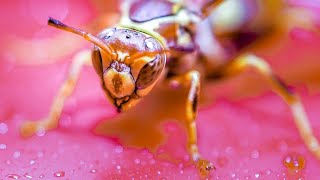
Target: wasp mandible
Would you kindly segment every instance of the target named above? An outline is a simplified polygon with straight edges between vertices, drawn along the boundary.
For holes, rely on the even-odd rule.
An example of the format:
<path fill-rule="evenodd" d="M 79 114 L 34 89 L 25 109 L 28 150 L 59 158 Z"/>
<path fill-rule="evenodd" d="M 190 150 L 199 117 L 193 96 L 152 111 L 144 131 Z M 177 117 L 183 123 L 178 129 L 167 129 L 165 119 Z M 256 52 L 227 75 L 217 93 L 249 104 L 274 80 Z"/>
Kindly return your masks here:
<path fill-rule="evenodd" d="M 102 87 L 108 100 L 114 105 L 119 112 L 127 111 L 136 105 L 143 97 L 147 96 L 152 89 L 160 80 L 174 83 L 189 89 L 185 107 L 186 123 L 188 135 L 187 147 L 192 159 L 203 176 L 207 176 L 214 166 L 200 155 L 197 144 L 197 134 L 196 121 L 197 109 L 201 79 L 210 79 L 234 76 L 249 68 L 253 69 L 267 80 L 272 90 L 282 97 L 291 109 L 296 125 L 303 140 L 310 151 L 320 158 L 320 146 L 312 131 L 310 124 L 298 95 L 291 91 L 287 87 L 273 72 L 269 64 L 254 54 L 242 51 L 246 46 L 265 34 L 265 30 L 273 26 L 272 21 L 267 21 L 251 26 L 244 30 L 245 23 L 238 27 L 232 24 L 232 28 L 225 28 L 217 23 L 214 32 L 211 28 L 211 14 L 220 6 L 231 1 L 217 0 L 211 1 L 200 7 L 198 11 L 192 10 L 180 2 L 160 0 L 139 0 L 135 1 L 124 1 L 121 5 L 121 18 L 118 24 L 113 28 L 107 28 L 103 30 L 96 36 L 82 30 L 66 25 L 55 19 L 49 17 L 48 24 L 53 27 L 79 35 L 94 44 L 92 52 L 84 51 L 76 55 L 71 65 L 68 77 L 60 89 L 51 107 L 51 111 L 46 119 L 42 121 L 25 123 L 21 130 L 24 135 L 30 135 L 41 129 L 49 130 L 57 127 L 65 99 L 72 94 L 83 65 L 90 64 L 90 58 L 95 70 L 101 81 Z M 264 11 L 252 13 L 252 18 L 265 18 L 261 12 L 282 7 L 283 1 L 249 1 L 251 5 L 262 7 Z M 226 37 L 228 43 L 223 45 L 209 37 Z M 208 29 L 210 33 L 207 37 L 206 41 L 200 40 Z M 247 16 L 240 22 L 246 22 L 251 19 Z M 220 59 L 215 58 L 215 54 L 220 54 Z M 192 61 L 185 56 L 191 56 Z"/>

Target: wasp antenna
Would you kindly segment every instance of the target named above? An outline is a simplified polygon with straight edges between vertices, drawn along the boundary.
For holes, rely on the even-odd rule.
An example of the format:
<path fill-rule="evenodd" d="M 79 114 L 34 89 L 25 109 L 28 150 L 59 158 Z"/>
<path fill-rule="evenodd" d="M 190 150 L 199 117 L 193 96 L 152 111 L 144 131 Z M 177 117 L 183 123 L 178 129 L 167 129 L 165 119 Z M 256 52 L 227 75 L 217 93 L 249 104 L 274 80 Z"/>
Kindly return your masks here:
<path fill-rule="evenodd" d="M 111 55 L 115 54 L 108 45 L 104 43 L 101 39 L 87 32 L 70 26 L 66 25 L 59 21 L 53 18 L 49 17 L 48 21 L 48 25 L 52 26 L 56 28 L 64 30 L 72 33 L 77 34 L 83 37 L 87 40 L 91 42 L 100 48 L 105 51 L 109 54 Z"/>

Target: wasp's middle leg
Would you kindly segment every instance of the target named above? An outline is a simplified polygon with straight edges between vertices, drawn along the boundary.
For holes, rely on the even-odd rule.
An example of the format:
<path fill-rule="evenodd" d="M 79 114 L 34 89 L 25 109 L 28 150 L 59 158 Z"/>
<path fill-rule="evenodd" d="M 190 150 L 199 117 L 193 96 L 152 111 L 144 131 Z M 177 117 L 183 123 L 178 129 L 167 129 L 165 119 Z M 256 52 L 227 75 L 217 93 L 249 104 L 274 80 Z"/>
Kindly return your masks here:
<path fill-rule="evenodd" d="M 188 136 L 187 147 L 188 145 L 188 150 L 192 159 L 196 164 L 196 165 L 199 170 L 201 175 L 205 177 L 208 176 L 209 173 L 214 167 L 210 162 L 202 158 L 199 152 L 197 144 L 197 131 L 196 124 L 197 106 L 199 97 L 200 85 L 200 75 L 198 71 L 189 71 L 188 73 L 174 77 L 169 81 L 177 83 L 180 85 L 189 87 L 189 90 L 185 108 L 186 109 L 185 114 L 186 112 L 186 120 L 185 125 L 187 130 Z"/>
<path fill-rule="evenodd" d="M 231 75 L 235 75 L 250 67 L 253 68 L 265 78 L 270 85 L 272 90 L 282 97 L 289 106 L 291 110 L 297 128 L 304 142 L 309 150 L 320 160 L 320 146 L 318 141 L 314 135 L 311 126 L 304 109 L 300 99 L 298 95 L 288 89 L 286 85 L 282 83 L 276 75 L 272 72 L 271 68 L 267 62 L 260 58 L 252 54 L 246 54 L 241 56 L 240 56 L 233 61 L 231 63 L 229 66 L 227 66 L 224 72 L 226 76 Z"/>
<path fill-rule="evenodd" d="M 87 64 L 91 64 L 91 52 L 90 50 L 86 50 L 81 52 L 80 52 L 74 56 L 69 72 L 68 77 L 60 88 L 51 106 L 49 114 L 45 119 L 38 121 L 28 121 L 23 124 L 21 128 L 21 134 L 24 136 L 29 136 L 37 132 L 37 131 L 48 130 L 56 128 L 58 126 L 58 122 L 63 109 L 64 103 L 67 97 L 71 95 L 73 91 L 81 71 L 83 65 Z"/>

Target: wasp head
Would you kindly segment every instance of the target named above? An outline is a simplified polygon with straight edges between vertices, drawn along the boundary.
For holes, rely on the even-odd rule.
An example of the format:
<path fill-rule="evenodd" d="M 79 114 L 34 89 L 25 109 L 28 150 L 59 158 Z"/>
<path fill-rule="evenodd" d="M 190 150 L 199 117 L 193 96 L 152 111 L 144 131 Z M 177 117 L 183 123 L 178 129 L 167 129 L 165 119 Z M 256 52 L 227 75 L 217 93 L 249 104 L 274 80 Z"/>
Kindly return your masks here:
<path fill-rule="evenodd" d="M 159 41 L 144 33 L 129 29 L 121 29 L 114 28 L 110 29 L 107 29 L 100 33 L 98 37 L 106 43 L 110 48 L 113 54 L 102 50 L 99 46 L 94 46 L 92 59 L 97 73 L 101 76 L 103 87 L 109 100 L 116 106 L 119 111 L 123 110 L 127 110 L 134 106 L 143 97 L 148 94 L 156 82 L 165 66 L 165 61 L 166 57 L 163 51 L 163 48 Z"/>

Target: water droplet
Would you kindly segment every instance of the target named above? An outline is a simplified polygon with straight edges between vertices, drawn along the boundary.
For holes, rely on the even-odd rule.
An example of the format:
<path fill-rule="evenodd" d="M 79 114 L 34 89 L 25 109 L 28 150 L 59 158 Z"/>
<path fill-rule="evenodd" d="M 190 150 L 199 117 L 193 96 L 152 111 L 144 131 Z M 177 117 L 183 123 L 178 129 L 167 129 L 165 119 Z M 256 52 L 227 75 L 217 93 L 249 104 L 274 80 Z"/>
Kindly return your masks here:
<path fill-rule="evenodd" d="M 13 153 L 13 157 L 17 159 L 18 158 L 20 157 L 21 153 L 18 151 L 16 151 Z"/>
<path fill-rule="evenodd" d="M 37 157 L 39 158 L 43 157 L 44 153 L 41 151 L 37 153 Z"/>
<path fill-rule="evenodd" d="M 44 136 L 46 132 L 46 129 L 42 127 L 39 127 L 36 132 L 36 135 L 40 137 Z"/>
<path fill-rule="evenodd" d="M 159 171 L 157 171 L 157 174 L 160 175 L 162 173 Z"/>
<path fill-rule="evenodd" d="M 7 148 L 6 144 L 0 144 L 0 150 L 5 150 Z"/>
<path fill-rule="evenodd" d="M 25 177 L 29 179 L 32 179 L 33 177 L 27 173 L 23 175 Z"/>
<path fill-rule="evenodd" d="M 21 177 L 19 175 L 15 174 L 9 174 L 5 177 L 11 179 L 18 179 Z"/>
<path fill-rule="evenodd" d="M 57 171 L 59 172 L 55 172 L 54 175 L 56 177 L 64 177 L 65 176 L 65 172 L 63 171 Z"/>
<path fill-rule="evenodd" d="M 290 170 L 302 170 L 305 166 L 305 160 L 303 156 L 297 153 L 290 153 L 292 154 L 288 154 L 284 159 L 283 162 L 285 166 L 286 167 Z"/>
<path fill-rule="evenodd" d="M 251 158 L 256 159 L 258 159 L 260 154 L 259 155 L 259 151 L 255 150 L 251 152 Z"/>
<path fill-rule="evenodd" d="M 235 172 L 234 174 L 233 172 L 230 176 L 233 178 L 237 177 L 236 176 Z"/>
<path fill-rule="evenodd" d="M 8 132 L 8 128 L 7 124 L 3 123 L 0 123 L 0 134 L 6 134 Z"/>
<path fill-rule="evenodd" d="M 40 179 L 45 177 L 46 176 L 42 174 L 40 175 L 39 176 Z"/>
<path fill-rule="evenodd" d="M 32 165 L 35 163 L 35 160 L 30 160 L 29 164 Z"/>
<path fill-rule="evenodd" d="M 97 169 L 93 169 L 89 172 L 94 173 L 98 172 L 95 170 Z"/>
<path fill-rule="evenodd" d="M 118 164 L 116 167 L 117 170 L 120 170 L 121 168 L 120 164 L 119 166 Z"/>
<path fill-rule="evenodd" d="M 271 174 L 271 170 L 266 170 L 265 174 L 266 172 L 266 175 L 270 175 Z"/>
<path fill-rule="evenodd" d="M 115 150 L 113 150 L 117 153 L 122 153 L 123 151 L 123 147 L 121 146 L 116 146 Z"/>
<path fill-rule="evenodd" d="M 140 159 L 136 159 L 134 160 L 135 164 L 140 164 Z"/>
<path fill-rule="evenodd" d="M 259 178 L 260 176 L 260 174 L 259 173 L 255 173 L 254 176 L 255 178 Z"/>

